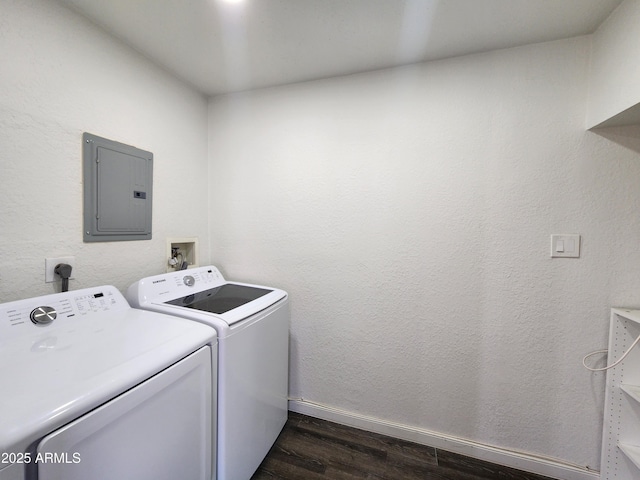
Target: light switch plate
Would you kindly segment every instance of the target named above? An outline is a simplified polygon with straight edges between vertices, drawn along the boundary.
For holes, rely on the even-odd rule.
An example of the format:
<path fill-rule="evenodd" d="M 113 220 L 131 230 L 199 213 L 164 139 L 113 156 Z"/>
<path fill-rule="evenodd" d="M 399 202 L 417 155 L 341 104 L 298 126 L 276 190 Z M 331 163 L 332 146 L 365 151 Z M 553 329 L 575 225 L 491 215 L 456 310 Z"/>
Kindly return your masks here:
<path fill-rule="evenodd" d="M 581 236 L 578 234 L 551 234 L 551 258 L 580 258 L 580 250 Z"/>

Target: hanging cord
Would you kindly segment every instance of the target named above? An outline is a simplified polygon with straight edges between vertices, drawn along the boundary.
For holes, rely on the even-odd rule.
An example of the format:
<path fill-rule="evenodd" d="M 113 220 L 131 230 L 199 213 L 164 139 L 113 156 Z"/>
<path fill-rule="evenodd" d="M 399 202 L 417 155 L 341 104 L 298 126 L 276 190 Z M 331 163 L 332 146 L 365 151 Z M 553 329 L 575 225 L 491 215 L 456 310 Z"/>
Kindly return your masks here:
<path fill-rule="evenodd" d="M 640 335 L 636 339 L 622 356 L 615 362 L 611 365 L 605 367 L 599 368 L 592 368 L 586 365 L 586 359 L 594 355 L 603 353 L 607 353 L 608 351 L 607 349 L 601 350 L 596 351 L 588 354 L 584 357 L 582 362 L 584 367 L 589 370 L 595 372 L 608 370 L 615 367 L 625 359 L 625 358 L 631 351 L 640 341 Z"/>

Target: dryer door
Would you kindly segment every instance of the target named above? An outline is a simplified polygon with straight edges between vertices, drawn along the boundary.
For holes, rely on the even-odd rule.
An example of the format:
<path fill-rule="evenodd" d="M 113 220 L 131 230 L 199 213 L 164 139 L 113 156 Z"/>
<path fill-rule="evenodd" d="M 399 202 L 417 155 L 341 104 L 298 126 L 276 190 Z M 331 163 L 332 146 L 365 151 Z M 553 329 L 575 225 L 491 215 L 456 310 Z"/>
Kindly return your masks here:
<path fill-rule="evenodd" d="M 210 347 L 206 346 L 125 393 L 44 438 L 38 446 L 34 463 L 37 467 L 39 480 L 102 480 L 125 479 L 154 480 L 209 480 L 215 468 L 212 452 L 215 448 L 215 419 L 212 414 L 212 387 L 214 388 L 212 368 L 212 353 Z"/>

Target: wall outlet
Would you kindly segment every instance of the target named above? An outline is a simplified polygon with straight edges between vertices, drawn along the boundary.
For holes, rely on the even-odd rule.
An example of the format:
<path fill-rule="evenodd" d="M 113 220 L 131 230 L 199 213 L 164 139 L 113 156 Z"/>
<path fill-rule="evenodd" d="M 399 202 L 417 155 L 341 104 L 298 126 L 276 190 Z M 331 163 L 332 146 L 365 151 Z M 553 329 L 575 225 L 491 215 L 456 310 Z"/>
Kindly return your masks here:
<path fill-rule="evenodd" d="M 60 276 L 54 273 L 54 270 L 57 265 L 63 263 L 71 265 L 72 269 L 70 279 L 74 279 L 75 267 L 75 256 L 68 256 L 66 257 L 45 258 L 45 283 L 49 283 L 57 281 L 61 281 Z"/>

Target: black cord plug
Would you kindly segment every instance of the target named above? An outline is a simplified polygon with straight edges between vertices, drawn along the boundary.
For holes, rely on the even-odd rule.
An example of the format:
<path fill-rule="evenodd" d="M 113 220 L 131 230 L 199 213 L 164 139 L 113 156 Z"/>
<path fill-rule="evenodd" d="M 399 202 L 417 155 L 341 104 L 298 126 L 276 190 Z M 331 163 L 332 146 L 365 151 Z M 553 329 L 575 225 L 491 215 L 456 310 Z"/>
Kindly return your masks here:
<path fill-rule="evenodd" d="M 58 264 L 54 269 L 54 273 L 58 274 L 62 279 L 62 292 L 68 291 L 68 284 L 70 276 L 71 276 L 72 268 L 69 264 Z"/>

